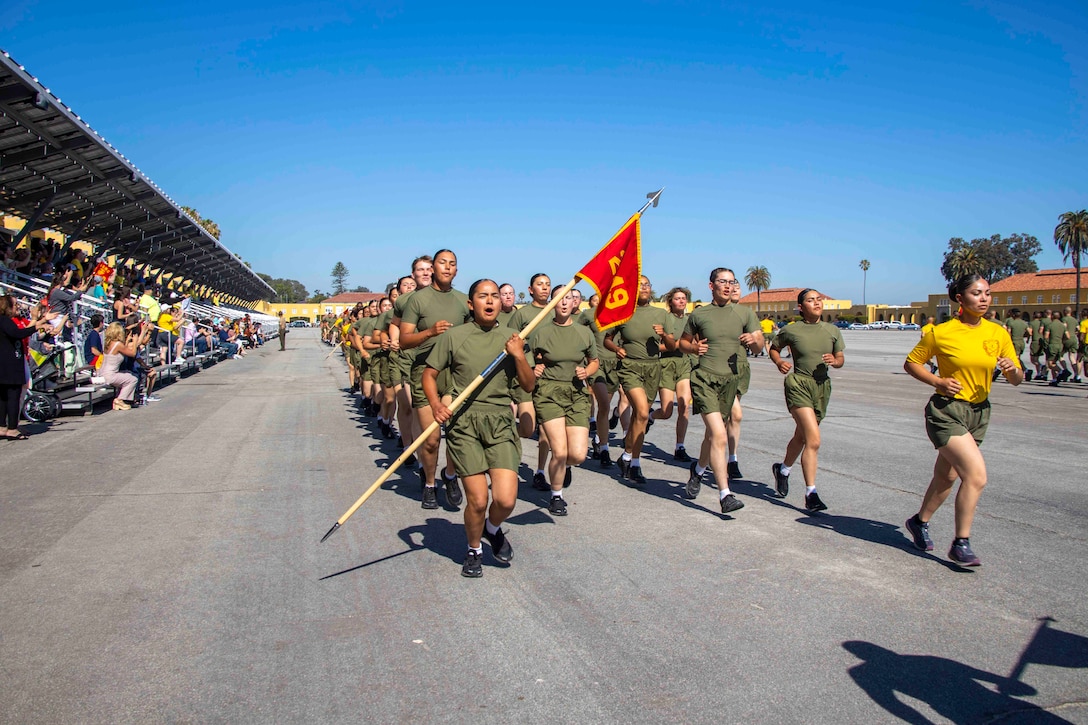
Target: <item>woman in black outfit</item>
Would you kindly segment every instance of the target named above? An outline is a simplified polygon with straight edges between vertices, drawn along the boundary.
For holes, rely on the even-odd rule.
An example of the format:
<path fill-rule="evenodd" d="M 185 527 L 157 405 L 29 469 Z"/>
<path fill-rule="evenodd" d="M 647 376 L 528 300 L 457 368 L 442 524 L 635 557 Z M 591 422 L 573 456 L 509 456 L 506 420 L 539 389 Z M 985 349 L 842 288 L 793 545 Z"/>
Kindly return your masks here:
<path fill-rule="evenodd" d="M 0 296 L 0 411 L 3 415 L 0 439 L 15 440 L 25 440 L 26 436 L 18 430 L 22 389 L 27 380 L 27 372 L 24 341 L 40 329 L 44 329 L 50 325 L 43 317 L 24 327 L 20 327 L 14 322 L 15 302 L 14 298 L 8 295 Z"/>

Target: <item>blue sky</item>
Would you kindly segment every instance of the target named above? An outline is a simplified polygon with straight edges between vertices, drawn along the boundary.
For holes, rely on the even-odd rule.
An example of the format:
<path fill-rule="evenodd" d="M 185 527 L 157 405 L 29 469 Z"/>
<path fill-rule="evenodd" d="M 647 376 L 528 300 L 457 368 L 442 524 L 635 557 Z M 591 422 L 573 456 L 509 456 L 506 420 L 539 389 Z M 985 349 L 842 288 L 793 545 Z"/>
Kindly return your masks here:
<path fill-rule="evenodd" d="M 643 266 L 659 293 L 678 283 L 705 292 L 706 274 L 713 266 L 768 266 L 774 286 L 807 286 L 861 302 L 861 258 L 869 258 L 868 301 L 906 303 L 942 289 L 939 265 L 949 238 L 1028 232 L 1042 241 L 1041 268 L 1063 266 L 1051 238 L 1059 213 L 1087 206 L 1088 7 L 1081 3 L 858 3 L 703 4 L 699 3 L 548 4 L 526 11 L 508 4 L 197 2 L 184 4 L 7 1 L 0 11 L 0 45 L 175 199 L 220 223 L 224 243 L 261 271 L 328 291 L 330 269 L 340 260 L 352 271 L 348 283 L 377 289 L 406 271 L 411 258 L 446 246 L 459 252 L 461 289 L 482 275 L 524 287 L 537 270 L 565 282 L 656 188 L 667 186 L 661 205 L 643 218 Z"/>

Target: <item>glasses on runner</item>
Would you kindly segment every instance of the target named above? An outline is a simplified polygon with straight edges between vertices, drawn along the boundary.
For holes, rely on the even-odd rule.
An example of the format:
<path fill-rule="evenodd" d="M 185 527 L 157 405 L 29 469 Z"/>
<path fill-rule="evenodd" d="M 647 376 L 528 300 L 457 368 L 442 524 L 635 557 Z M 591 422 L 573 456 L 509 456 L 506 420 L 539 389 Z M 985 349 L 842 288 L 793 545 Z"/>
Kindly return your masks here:
<path fill-rule="evenodd" d="M 725 286 L 739 286 L 739 281 L 735 279 L 718 279 L 714 280 L 714 284 Z"/>

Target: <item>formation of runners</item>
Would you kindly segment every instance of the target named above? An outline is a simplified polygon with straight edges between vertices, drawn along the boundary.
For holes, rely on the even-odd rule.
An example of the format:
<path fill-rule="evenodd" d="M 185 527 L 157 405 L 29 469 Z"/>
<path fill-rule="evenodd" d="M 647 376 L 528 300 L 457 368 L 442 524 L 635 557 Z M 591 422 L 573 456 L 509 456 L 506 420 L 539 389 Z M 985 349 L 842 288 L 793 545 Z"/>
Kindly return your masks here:
<path fill-rule="evenodd" d="M 539 272 L 528 279 L 529 302 L 516 308 L 514 285 L 485 278 L 474 281 L 466 294 L 456 289 L 457 255 L 446 249 L 415 259 L 386 297 L 322 320 L 322 339 L 344 348 L 352 391 L 358 391 L 363 414 L 376 417 L 381 435 L 405 449 L 435 420 L 441 425 L 403 464 L 419 474 L 421 508 L 438 509 L 440 489 L 449 508 L 463 507 L 468 548 L 461 572 L 465 577 L 481 577 L 484 538 L 497 562 L 510 563 L 514 551 L 502 526 L 516 502 L 524 438 L 537 438 L 538 458 L 530 485 L 546 494 L 549 513 L 565 517 L 574 468 L 591 456 L 601 470 L 614 470 L 629 486 L 646 486 L 640 458 L 648 428 L 676 416 L 674 460 L 689 464 L 683 495 L 695 500 L 711 472 L 723 515 L 745 508 L 729 484 L 742 476 L 738 456 L 743 400 L 752 378 L 748 358 L 767 349 L 772 362 L 784 376 L 784 398 L 796 428 L 771 472 L 778 497 L 789 497 L 791 469 L 799 463 L 804 484 L 804 507 L 812 514 L 828 509 L 816 488 L 821 425 L 831 396 L 830 369 L 843 367 L 845 346 L 839 328 L 822 320 L 821 294 L 805 288 L 796 299 L 801 319 L 778 330 L 769 346 L 753 310 L 739 304 L 740 284 L 732 270 L 718 266 L 707 275 L 711 301 L 688 312 L 690 291 L 676 286 L 664 296 L 665 308 L 655 306 L 651 280 L 640 277 L 636 310 L 627 322 L 602 332 L 595 323 L 596 294 L 585 309 L 578 290 L 567 292 L 548 316 L 522 338 L 521 334 L 555 294 L 550 276 Z M 939 457 L 922 508 L 905 524 L 917 548 L 932 551 L 928 520 L 961 479 L 950 559 L 969 567 L 980 564 L 969 542 L 971 519 L 986 476 L 979 447 L 989 419 L 988 393 L 996 371 L 1015 385 L 1024 378 L 1009 330 L 985 318 L 991 299 L 987 282 L 974 275 L 949 287 L 950 297 L 961 304 L 957 318 L 927 329 L 904 365 L 908 373 L 937 390 L 926 409 L 926 426 Z M 688 454 L 686 436 L 691 413 L 701 416 L 705 432 L 695 454 Z M 450 402 L 486 370 L 484 381 L 455 412 Z M 444 458 L 439 457 L 442 432 L 446 441 Z"/>

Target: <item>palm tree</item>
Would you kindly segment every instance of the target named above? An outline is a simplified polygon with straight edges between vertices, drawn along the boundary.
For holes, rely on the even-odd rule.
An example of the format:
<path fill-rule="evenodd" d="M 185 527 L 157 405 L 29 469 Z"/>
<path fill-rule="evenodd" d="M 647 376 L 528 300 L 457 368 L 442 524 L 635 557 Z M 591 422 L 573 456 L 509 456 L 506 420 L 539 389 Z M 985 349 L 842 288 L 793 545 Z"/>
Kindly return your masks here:
<path fill-rule="evenodd" d="M 863 270 L 863 306 L 867 306 L 866 303 L 866 294 L 867 272 L 870 268 L 870 263 L 868 259 L 864 259 L 860 261 L 859 267 Z"/>
<path fill-rule="evenodd" d="M 765 266 L 753 266 L 748 268 L 745 278 L 745 284 L 750 289 L 755 289 L 757 296 L 757 314 L 760 310 L 760 294 L 763 289 L 768 289 L 771 283 L 771 275 Z"/>
<path fill-rule="evenodd" d="M 1088 252 L 1088 210 L 1081 210 L 1077 212 L 1067 212 L 1062 214 L 1054 231 L 1054 240 L 1062 253 L 1064 261 L 1071 257 L 1076 271 L 1076 310 L 1075 315 L 1079 320 L 1080 314 L 1081 274 L 1081 254 Z"/>
<path fill-rule="evenodd" d="M 947 259 L 952 276 L 950 282 L 971 274 L 982 274 L 985 269 L 985 261 L 980 254 L 977 246 L 964 246 L 954 251 Z"/>

